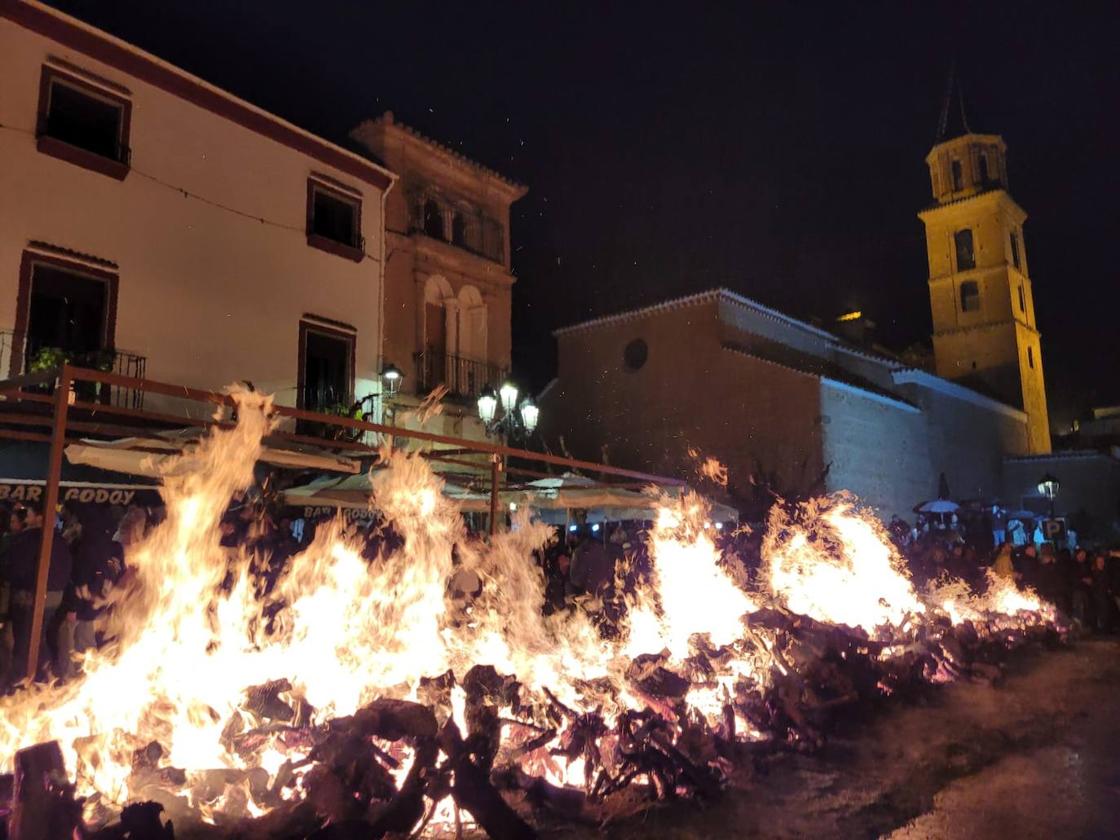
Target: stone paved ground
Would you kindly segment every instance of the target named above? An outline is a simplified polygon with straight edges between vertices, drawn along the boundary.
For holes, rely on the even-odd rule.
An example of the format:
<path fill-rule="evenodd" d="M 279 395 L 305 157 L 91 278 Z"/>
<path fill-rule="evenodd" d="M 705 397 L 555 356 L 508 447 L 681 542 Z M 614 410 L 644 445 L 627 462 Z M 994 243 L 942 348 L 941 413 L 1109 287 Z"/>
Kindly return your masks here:
<path fill-rule="evenodd" d="M 781 755 L 769 761 L 762 771 L 707 809 L 688 803 L 647 812 L 643 817 L 600 831 L 560 831 L 551 837 L 575 840 L 596 836 L 627 838 L 831 838 L 889 837 L 893 840 L 924 840 L 928 838 L 1120 838 L 1120 641 L 1085 641 L 1061 650 L 1020 652 L 1009 664 L 1005 678 L 996 685 L 958 684 L 937 689 L 922 705 L 897 703 L 832 737 L 826 749 L 814 756 Z"/>

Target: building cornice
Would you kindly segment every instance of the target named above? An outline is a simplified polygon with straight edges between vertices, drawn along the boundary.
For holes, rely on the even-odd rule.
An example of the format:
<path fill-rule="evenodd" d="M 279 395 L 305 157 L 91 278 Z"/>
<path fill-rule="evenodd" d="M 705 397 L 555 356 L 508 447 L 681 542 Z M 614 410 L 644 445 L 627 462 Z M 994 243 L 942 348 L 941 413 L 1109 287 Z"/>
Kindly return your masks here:
<path fill-rule="evenodd" d="M 334 144 L 114 36 L 34 0 L 0 0 L 0 15 L 19 26 L 58 43 L 67 48 L 250 130 L 382 190 L 388 190 L 398 176 L 368 159 Z"/>
<path fill-rule="evenodd" d="M 446 272 L 458 274 L 484 282 L 512 286 L 516 281 L 516 276 L 509 272 L 503 264 L 429 236 L 420 232 L 414 232 L 404 238 L 412 247 L 417 255 L 432 261 Z"/>
<path fill-rule="evenodd" d="M 934 332 L 931 336 L 938 338 L 966 333 L 979 332 L 1004 327 L 1010 324 L 1020 327 L 1037 338 L 1041 338 L 1041 333 L 1035 328 L 1016 317 L 1010 320 L 990 321 L 979 324 Z"/>
<path fill-rule="evenodd" d="M 938 215 L 945 215 L 939 212 L 957 208 L 961 208 L 970 203 L 994 203 L 1003 205 L 1015 215 L 1016 223 L 1021 225 L 1027 218 L 1026 213 L 1003 186 L 998 186 L 969 195 L 943 202 L 935 202 L 920 210 L 917 215 L 924 223 Z"/>
<path fill-rule="evenodd" d="M 985 396 L 971 389 L 916 368 L 905 368 L 892 372 L 892 379 L 896 385 L 914 384 L 963 401 L 991 411 L 995 411 L 1023 423 L 1027 422 L 1028 417 L 1026 412 Z"/>
<path fill-rule="evenodd" d="M 425 135 L 415 128 L 397 121 L 392 111 L 386 111 L 383 115 L 360 125 L 354 130 L 353 134 L 360 134 L 364 125 L 385 133 L 391 132 L 404 141 L 423 148 L 427 152 L 436 154 L 450 164 L 470 170 L 473 175 L 486 181 L 487 185 L 503 193 L 511 204 L 528 193 L 528 187 L 470 158 L 447 145 Z"/>
<path fill-rule="evenodd" d="M 1045 454 L 1022 456 L 1004 456 L 1004 463 L 1036 463 L 1058 461 L 1104 459 L 1114 461 L 1120 461 L 1120 455 L 1114 446 L 1110 451 L 1092 450 L 1074 450 L 1058 451 Z"/>

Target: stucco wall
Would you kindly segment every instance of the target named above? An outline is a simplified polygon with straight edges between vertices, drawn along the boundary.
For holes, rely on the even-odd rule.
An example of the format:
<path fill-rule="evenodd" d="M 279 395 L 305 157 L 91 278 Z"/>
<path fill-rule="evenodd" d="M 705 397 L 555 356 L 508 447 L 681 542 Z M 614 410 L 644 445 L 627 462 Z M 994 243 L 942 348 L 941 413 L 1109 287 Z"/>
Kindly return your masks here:
<path fill-rule="evenodd" d="M 608 443 L 609 463 L 695 479 L 697 462 L 687 454 L 690 446 L 727 464 L 733 485 L 746 486 L 752 473 L 775 473 L 781 487 L 795 490 L 818 477 L 821 469 L 818 386 L 815 378 L 720 347 L 717 303 L 713 302 L 661 312 L 621 322 L 559 335 L 558 382 L 547 394 L 542 409 L 542 427 L 549 445 L 556 450 L 561 433 L 572 455 L 599 460 L 603 443 Z M 646 364 L 636 371 L 627 368 L 623 355 L 628 342 L 642 338 L 650 348 Z"/>
<path fill-rule="evenodd" d="M 356 329 L 356 393 L 360 396 L 374 389 L 380 348 L 381 189 L 134 78 L 0 18 L 0 123 L 14 129 L 0 132 L 0 329 L 14 326 L 20 255 L 29 241 L 38 240 L 114 262 L 119 266 L 119 292 L 115 347 L 147 356 L 148 377 L 200 387 L 216 387 L 247 378 L 285 403 L 294 403 L 297 374 L 299 321 L 305 312 L 348 324 Z M 41 66 L 52 55 L 128 88 L 132 94 L 131 145 L 133 169 L 122 182 L 37 152 L 35 134 Z M 312 172 L 329 176 L 363 193 L 362 226 L 367 257 L 359 263 L 308 246 L 305 234 L 307 179 Z"/>
<path fill-rule="evenodd" d="M 939 474 L 945 473 L 953 499 L 994 498 L 1002 493 L 1002 463 L 1004 454 L 1028 452 L 1026 423 L 1021 414 L 1013 414 L 975 404 L 928 387 L 908 383 L 900 387 L 899 392 L 922 410 L 927 429 L 925 436 L 930 479 L 924 495 L 931 498 L 937 494 Z"/>
<path fill-rule="evenodd" d="M 863 503 L 876 509 L 885 521 L 895 514 L 912 521 L 914 506 L 930 497 L 936 489 L 937 475 L 931 471 L 927 441 L 927 418 L 919 412 L 823 379 L 820 384 L 824 460 L 829 469 L 826 486 L 829 492 L 844 490 L 854 493 Z"/>

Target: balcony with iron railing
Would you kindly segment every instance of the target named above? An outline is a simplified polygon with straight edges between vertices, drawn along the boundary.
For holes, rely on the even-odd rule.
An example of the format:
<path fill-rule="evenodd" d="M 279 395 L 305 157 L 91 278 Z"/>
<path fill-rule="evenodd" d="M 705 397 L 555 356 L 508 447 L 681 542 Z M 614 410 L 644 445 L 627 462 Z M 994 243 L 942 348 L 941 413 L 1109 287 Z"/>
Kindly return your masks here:
<path fill-rule="evenodd" d="M 488 362 L 445 353 L 436 348 L 430 348 L 415 355 L 417 393 L 427 393 L 441 384 L 446 386 L 451 397 L 463 399 L 476 399 L 484 386 L 498 387 L 507 375 L 506 369 Z"/>
<path fill-rule="evenodd" d="M 144 379 L 146 375 L 146 357 L 130 352 L 111 349 L 88 351 L 70 351 L 47 345 L 27 335 L 10 330 L 0 330 L 0 376 L 14 376 L 54 368 L 66 362 L 75 366 L 110 372 L 136 379 Z M 80 382 L 75 385 L 78 399 L 121 407 L 139 409 L 143 408 L 143 392 L 137 389 L 91 382 Z M 49 392 L 49 386 L 35 386 Z"/>

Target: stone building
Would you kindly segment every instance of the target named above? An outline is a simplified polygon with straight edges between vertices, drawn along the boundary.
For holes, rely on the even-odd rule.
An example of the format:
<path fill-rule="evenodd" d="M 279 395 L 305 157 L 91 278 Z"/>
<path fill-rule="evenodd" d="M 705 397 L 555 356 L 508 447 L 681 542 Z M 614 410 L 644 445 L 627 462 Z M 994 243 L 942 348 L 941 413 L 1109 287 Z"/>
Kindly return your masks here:
<path fill-rule="evenodd" d="M 63 355 L 85 366 L 109 367 L 120 373 L 211 389 L 247 378 L 285 404 L 325 409 L 377 390 L 381 336 L 383 202 L 395 176 L 377 163 L 310 133 L 106 33 L 39 3 L 20 0 L 0 5 L 0 376 L 16 375 L 48 357 Z"/>
<path fill-rule="evenodd" d="M 726 290 L 715 290 L 558 329 L 558 374 L 541 396 L 545 440 L 579 457 L 606 458 L 611 464 L 694 478 L 701 458 L 716 457 L 729 468 L 731 501 L 747 504 L 755 481 L 790 497 L 848 489 L 885 514 L 909 515 L 913 505 L 936 494 L 943 475 L 958 498 L 990 498 L 1001 494 L 1003 453 L 1025 454 L 1029 451 L 1026 413 L 962 386 L 884 356 L 868 352 L 829 333 Z"/>
<path fill-rule="evenodd" d="M 408 424 L 407 410 L 440 384 L 449 388 L 442 414 L 425 425 L 459 437 L 480 438 L 485 433 L 476 416 L 475 401 L 483 386 L 499 387 L 511 366 L 511 293 L 515 281 L 510 262 L 510 205 L 528 192 L 526 188 L 397 122 L 389 111 L 380 118 L 362 123 L 351 136 L 401 178 L 387 201 L 383 359 L 404 371 L 405 379 L 392 409 L 399 423 Z"/>
<path fill-rule="evenodd" d="M 558 329 L 558 376 L 544 394 L 544 430 L 579 457 L 607 457 L 613 464 L 686 476 L 697 469 L 691 450 L 720 459 L 730 468 L 732 494 L 741 505 L 758 483 L 792 497 L 848 489 L 885 514 L 911 515 L 912 507 L 947 486 L 956 499 L 994 499 L 1006 493 L 1005 462 L 1051 451 L 1041 352 L 1022 230 L 1025 214 L 1009 195 L 1004 142 L 998 135 L 972 133 L 966 122 L 959 87 L 949 87 L 936 143 L 927 158 L 935 203 L 919 214 L 926 227 L 935 374 L 883 351 L 870 351 L 854 337 L 867 326 L 859 312 L 839 322 L 840 337 L 726 290 L 712 291 Z"/>

